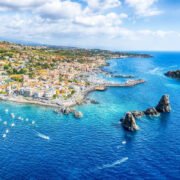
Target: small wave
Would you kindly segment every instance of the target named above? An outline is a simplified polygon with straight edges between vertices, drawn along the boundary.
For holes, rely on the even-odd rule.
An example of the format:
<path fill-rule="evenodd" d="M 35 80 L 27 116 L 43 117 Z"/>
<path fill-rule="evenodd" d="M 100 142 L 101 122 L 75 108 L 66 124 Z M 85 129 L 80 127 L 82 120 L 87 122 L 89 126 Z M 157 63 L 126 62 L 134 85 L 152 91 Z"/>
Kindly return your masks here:
<path fill-rule="evenodd" d="M 122 144 L 126 144 L 127 142 L 126 141 L 122 141 Z"/>
<path fill-rule="evenodd" d="M 123 158 L 119 160 L 118 160 L 111 164 L 106 164 L 101 167 L 98 167 L 98 169 L 100 169 L 111 168 L 121 164 L 127 161 L 128 159 L 128 157 L 125 157 Z"/>

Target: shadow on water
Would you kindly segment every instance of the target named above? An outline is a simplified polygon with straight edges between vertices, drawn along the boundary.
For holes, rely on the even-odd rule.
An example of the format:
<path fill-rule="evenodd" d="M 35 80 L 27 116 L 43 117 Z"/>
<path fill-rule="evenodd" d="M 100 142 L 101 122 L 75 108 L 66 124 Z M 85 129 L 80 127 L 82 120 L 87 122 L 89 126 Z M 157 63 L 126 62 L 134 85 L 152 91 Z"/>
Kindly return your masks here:
<path fill-rule="evenodd" d="M 119 129 L 121 129 L 122 128 L 121 123 L 120 121 L 116 123 L 112 123 L 112 127 Z"/>
<path fill-rule="evenodd" d="M 159 128 L 162 129 L 167 127 L 168 123 L 169 119 L 170 121 L 170 115 L 171 117 L 170 113 L 163 113 L 165 114 L 161 114 L 161 116 L 159 118 Z"/>
<path fill-rule="evenodd" d="M 136 131 L 132 132 L 128 131 L 123 128 L 122 127 L 124 135 L 123 136 L 125 141 L 128 142 L 133 142 L 134 141 L 137 134 L 137 132 Z"/>

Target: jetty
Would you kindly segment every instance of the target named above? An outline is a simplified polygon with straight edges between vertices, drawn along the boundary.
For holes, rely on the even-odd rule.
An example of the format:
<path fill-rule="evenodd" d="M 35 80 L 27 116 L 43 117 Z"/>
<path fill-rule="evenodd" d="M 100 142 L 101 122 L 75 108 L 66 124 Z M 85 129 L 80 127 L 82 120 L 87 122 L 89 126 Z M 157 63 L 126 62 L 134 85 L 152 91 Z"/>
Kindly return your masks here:
<path fill-rule="evenodd" d="M 139 79 L 135 80 L 129 80 L 124 83 L 116 83 L 112 82 L 111 84 L 111 82 L 105 83 L 100 84 L 102 85 L 93 86 L 89 88 L 82 93 L 82 96 L 86 97 L 90 92 L 95 91 L 103 91 L 107 89 L 109 87 L 129 87 L 136 86 L 136 85 L 145 83 L 146 81 L 142 79 Z"/>
<path fill-rule="evenodd" d="M 129 80 L 124 83 L 107 83 L 103 84 L 103 86 L 108 87 L 129 87 L 144 83 L 145 83 L 145 80 L 141 79 L 137 79 L 139 80 Z"/>

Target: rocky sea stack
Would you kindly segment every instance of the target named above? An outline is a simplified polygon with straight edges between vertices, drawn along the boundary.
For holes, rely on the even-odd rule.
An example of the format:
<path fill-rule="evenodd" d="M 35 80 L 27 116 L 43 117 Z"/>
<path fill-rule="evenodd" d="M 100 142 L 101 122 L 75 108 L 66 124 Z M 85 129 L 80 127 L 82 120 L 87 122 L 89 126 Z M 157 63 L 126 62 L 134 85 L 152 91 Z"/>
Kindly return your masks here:
<path fill-rule="evenodd" d="M 138 130 L 138 127 L 136 123 L 136 118 L 141 118 L 141 117 L 146 115 L 147 116 L 157 116 L 161 114 L 159 113 L 169 113 L 171 110 L 170 102 L 169 97 L 169 95 L 163 95 L 160 100 L 157 106 L 155 107 L 151 107 L 147 109 L 144 111 L 136 111 L 128 112 L 124 115 L 126 116 L 120 120 L 122 122 L 122 126 L 127 130 L 131 131 L 135 131 Z"/>
<path fill-rule="evenodd" d="M 174 71 L 169 71 L 166 73 L 164 74 L 169 77 L 174 78 L 180 79 L 180 70 L 176 70 Z"/>
<path fill-rule="evenodd" d="M 123 127 L 128 130 L 130 131 L 134 131 L 138 130 L 138 126 L 137 125 L 134 117 L 132 113 L 131 112 L 127 112 L 124 118 L 122 119 L 121 119 Z"/>
<path fill-rule="evenodd" d="M 170 102 L 169 97 L 169 95 L 163 95 L 158 104 L 156 107 L 156 110 L 161 113 L 166 112 L 170 112 L 171 110 Z"/>

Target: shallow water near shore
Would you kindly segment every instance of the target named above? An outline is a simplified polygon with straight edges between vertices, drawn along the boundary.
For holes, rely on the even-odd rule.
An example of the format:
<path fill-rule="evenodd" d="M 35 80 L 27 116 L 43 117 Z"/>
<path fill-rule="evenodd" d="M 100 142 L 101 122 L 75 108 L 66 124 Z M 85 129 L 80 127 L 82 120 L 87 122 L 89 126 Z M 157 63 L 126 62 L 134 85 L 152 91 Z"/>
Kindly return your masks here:
<path fill-rule="evenodd" d="M 180 172 L 180 133 L 179 129 L 180 125 L 180 81 L 174 79 L 168 78 L 163 75 L 166 71 L 180 69 L 180 53 L 174 52 L 149 52 L 155 57 L 146 59 L 140 58 L 134 58 L 114 60 L 109 60 L 110 66 L 104 67 L 104 70 L 118 74 L 126 74 L 135 75 L 135 77 L 145 79 L 146 83 L 134 87 L 118 88 L 113 87 L 103 92 L 92 92 L 89 97 L 96 100 L 101 103 L 97 105 L 87 104 L 76 107 L 78 110 L 82 111 L 84 115 L 83 119 L 78 120 L 71 116 L 58 115 L 53 112 L 53 108 L 43 107 L 33 105 L 10 103 L 12 102 L 1 102 L 0 107 L 0 146 L 0 178 L 5 179 L 106 179 L 178 179 Z M 171 102 L 172 110 L 171 114 L 163 114 L 159 117 L 153 118 L 144 118 L 137 120 L 140 130 L 135 133 L 125 132 L 118 121 L 129 110 L 143 110 L 151 106 L 155 106 L 163 94 L 169 94 Z M 3 136 L 8 128 L 9 131 L 4 139 Z M 115 82 L 124 80 L 115 78 Z M 11 116 L 12 112 L 15 116 L 14 120 Z M 18 116 L 24 120 L 17 120 Z M 5 112 L 6 108 L 10 112 Z M 15 126 L 10 126 L 14 123 Z"/>

